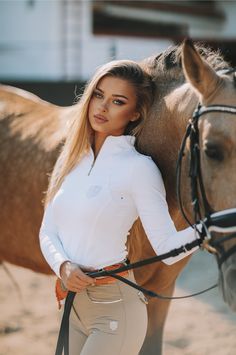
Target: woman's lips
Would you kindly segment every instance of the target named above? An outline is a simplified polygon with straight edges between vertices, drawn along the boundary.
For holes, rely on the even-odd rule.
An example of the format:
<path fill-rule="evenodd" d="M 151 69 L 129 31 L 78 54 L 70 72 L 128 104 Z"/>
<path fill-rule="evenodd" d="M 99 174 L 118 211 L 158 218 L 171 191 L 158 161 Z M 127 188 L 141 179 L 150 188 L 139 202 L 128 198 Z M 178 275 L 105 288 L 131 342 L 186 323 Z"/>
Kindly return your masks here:
<path fill-rule="evenodd" d="M 100 115 L 94 115 L 95 121 L 98 123 L 104 123 L 108 121 L 104 116 Z"/>

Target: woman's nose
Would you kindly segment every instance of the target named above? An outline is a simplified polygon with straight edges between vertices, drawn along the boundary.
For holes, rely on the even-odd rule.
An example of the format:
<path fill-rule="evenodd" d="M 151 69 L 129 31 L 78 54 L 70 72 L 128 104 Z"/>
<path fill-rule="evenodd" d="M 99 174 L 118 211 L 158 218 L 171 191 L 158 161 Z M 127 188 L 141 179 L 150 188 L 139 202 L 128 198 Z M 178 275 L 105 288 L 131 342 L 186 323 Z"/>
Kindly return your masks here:
<path fill-rule="evenodd" d="M 102 111 L 106 111 L 108 109 L 108 105 L 107 101 L 103 100 L 105 101 L 103 101 L 100 103 L 100 107 Z"/>

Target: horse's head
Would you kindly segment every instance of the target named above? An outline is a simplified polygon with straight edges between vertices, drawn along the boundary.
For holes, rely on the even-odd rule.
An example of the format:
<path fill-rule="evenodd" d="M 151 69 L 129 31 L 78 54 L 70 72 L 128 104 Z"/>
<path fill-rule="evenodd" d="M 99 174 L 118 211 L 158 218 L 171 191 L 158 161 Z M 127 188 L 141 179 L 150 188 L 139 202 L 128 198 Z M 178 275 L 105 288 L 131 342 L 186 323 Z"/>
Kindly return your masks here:
<path fill-rule="evenodd" d="M 195 90 L 199 98 L 199 103 L 204 108 L 199 108 L 195 122 L 191 124 L 196 126 L 197 133 L 194 128 L 192 134 L 194 138 L 192 144 L 188 140 L 187 147 L 187 161 L 190 161 L 191 155 L 195 163 L 192 163 L 192 173 L 198 169 L 201 176 L 196 180 L 192 180 L 192 196 L 199 197 L 200 203 L 199 208 L 200 214 L 210 213 L 230 209 L 236 208 L 236 106 L 236 76 L 235 71 L 228 69 L 216 72 L 201 56 L 190 41 L 186 41 L 183 46 L 182 58 L 182 62 L 186 78 Z M 236 234 L 233 226 L 231 229 L 235 234 L 232 238 L 228 234 L 226 238 L 224 233 L 219 233 L 216 228 L 212 235 L 212 244 L 217 246 L 218 259 L 221 265 L 221 274 L 220 283 L 225 301 L 229 304 L 232 309 L 236 310 Z M 236 226 L 236 215 L 233 213 L 234 227 Z M 196 166 L 199 153 L 199 170 Z M 195 146 L 196 153 L 192 152 Z M 194 196 L 194 190 L 198 194 Z"/>

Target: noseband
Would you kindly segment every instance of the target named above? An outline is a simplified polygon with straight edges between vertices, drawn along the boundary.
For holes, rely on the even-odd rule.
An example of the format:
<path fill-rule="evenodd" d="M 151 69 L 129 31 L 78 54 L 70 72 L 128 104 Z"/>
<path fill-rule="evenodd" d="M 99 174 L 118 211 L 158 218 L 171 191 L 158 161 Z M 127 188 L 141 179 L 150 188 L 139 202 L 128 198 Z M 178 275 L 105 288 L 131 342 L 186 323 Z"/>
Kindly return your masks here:
<path fill-rule="evenodd" d="M 186 221 L 193 227 L 192 223 L 189 220 L 184 212 L 180 189 L 182 161 L 187 140 L 189 137 L 190 145 L 190 164 L 189 175 L 191 183 L 191 198 L 193 209 L 194 223 L 201 223 L 206 235 L 202 247 L 216 255 L 219 267 L 220 268 L 223 262 L 236 251 L 236 245 L 225 251 L 223 243 L 228 241 L 236 237 L 236 208 L 229 209 L 215 212 L 208 202 L 203 181 L 200 160 L 199 131 L 198 125 L 199 121 L 199 118 L 208 113 L 219 112 L 236 115 L 236 106 L 220 105 L 215 105 L 203 106 L 199 103 L 190 120 L 185 133 L 180 149 L 177 164 L 177 195 L 181 211 Z M 213 241 L 212 232 L 222 233 L 223 237 Z M 235 73 L 236 68 L 225 71 L 223 74 Z"/>

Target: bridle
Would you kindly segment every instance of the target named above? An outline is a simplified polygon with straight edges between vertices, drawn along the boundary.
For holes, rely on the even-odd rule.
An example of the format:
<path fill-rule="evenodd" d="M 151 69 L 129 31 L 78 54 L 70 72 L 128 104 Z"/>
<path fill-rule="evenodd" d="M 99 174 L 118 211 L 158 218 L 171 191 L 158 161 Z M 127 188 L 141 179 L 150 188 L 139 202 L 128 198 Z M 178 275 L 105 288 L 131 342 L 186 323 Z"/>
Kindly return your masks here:
<path fill-rule="evenodd" d="M 199 119 L 206 114 L 214 112 L 220 112 L 232 115 L 236 115 L 236 106 L 220 105 L 215 105 L 203 106 L 199 103 L 191 118 L 187 127 L 180 149 L 177 164 L 177 195 L 181 211 L 188 224 L 193 227 L 193 225 L 187 217 L 184 211 L 181 195 L 181 174 L 182 162 L 186 145 L 187 139 L 189 139 L 189 146 L 190 164 L 189 173 L 191 188 L 191 199 L 193 208 L 194 224 L 200 223 L 205 232 L 206 236 L 202 244 L 203 248 L 216 255 L 219 268 L 221 268 L 222 263 L 229 258 L 232 254 L 236 252 L 236 245 L 225 251 L 223 244 L 224 243 L 236 237 L 236 208 L 228 209 L 216 212 L 214 210 L 208 202 L 203 181 L 200 160 L 199 129 Z M 224 236 L 216 240 L 213 240 L 212 233 L 214 232 L 222 233 Z M 235 73 L 236 68 L 220 72 L 223 74 Z"/>

